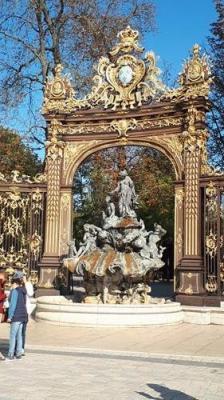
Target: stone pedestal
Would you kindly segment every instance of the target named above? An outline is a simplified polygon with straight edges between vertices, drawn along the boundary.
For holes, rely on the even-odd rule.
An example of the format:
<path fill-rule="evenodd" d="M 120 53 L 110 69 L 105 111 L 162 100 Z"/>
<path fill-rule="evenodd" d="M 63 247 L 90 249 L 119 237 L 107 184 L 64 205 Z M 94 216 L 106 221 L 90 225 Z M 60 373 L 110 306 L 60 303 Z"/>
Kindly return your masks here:
<path fill-rule="evenodd" d="M 180 304 L 172 302 L 165 304 L 130 304 L 126 305 L 122 304 L 84 304 L 76 303 L 61 296 L 57 297 L 42 297 L 37 299 L 36 321 L 47 322 L 52 324 L 68 326 L 106 326 L 129 327 L 148 326 L 157 324 L 162 325 L 178 324 L 183 322 L 183 315 Z"/>
<path fill-rule="evenodd" d="M 176 293 L 184 295 L 202 295 L 205 293 L 204 284 L 204 269 L 202 259 L 200 256 L 185 256 L 181 261 L 180 266 L 177 268 L 178 284 Z"/>
<path fill-rule="evenodd" d="M 43 257 L 43 258 L 39 266 L 40 268 L 40 276 L 38 288 L 36 292 L 36 297 L 43 296 L 52 296 L 59 295 L 60 291 L 56 289 L 58 272 L 60 266 L 59 257 L 55 257 L 51 256 L 53 257 Z"/>

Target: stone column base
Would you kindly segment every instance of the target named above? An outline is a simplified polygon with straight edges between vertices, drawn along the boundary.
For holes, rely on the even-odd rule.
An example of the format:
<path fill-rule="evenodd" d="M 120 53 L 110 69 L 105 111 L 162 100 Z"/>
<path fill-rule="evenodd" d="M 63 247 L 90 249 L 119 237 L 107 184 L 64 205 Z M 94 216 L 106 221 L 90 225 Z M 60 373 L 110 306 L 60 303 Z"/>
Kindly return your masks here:
<path fill-rule="evenodd" d="M 60 295 L 60 291 L 57 288 L 57 282 L 59 269 L 61 265 L 61 264 L 58 257 L 49 257 L 43 256 L 43 257 L 39 265 L 40 271 L 40 277 L 37 291 L 36 292 L 36 297 L 43 296 L 51 296 Z"/>
<path fill-rule="evenodd" d="M 202 307 L 200 306 L 216 307 L 220 307 L 220 302 L 221 304 L 222 298 L 219 296 L 203 296 L 197 295 L 199 296 L 191 295 L 187 295 L 177 294 L 175 300 L 183 305 L 190 306 L 195 306 Z"/>
<path fill-rule="evenodd" d="M 206 291 L 204 287 L 204 268 L 201 257 L 193 256 L 187 256 L 189 257 L 184 257 L 181 261 L 180 265 L 178 266 L 176 271 L 177 275 L 177 286 L 176 293 L 179 295 L 204 295 Z"/>

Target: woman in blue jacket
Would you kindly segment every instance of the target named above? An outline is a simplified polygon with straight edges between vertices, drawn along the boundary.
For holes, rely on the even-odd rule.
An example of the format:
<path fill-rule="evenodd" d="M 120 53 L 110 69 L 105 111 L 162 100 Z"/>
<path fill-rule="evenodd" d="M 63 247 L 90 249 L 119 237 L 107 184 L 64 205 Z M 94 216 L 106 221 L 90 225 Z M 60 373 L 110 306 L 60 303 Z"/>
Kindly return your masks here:
<path fill-rule="evenodd" d="M 8 360 L 14 360 L 14 354 L 16 354 L 16 358 L 20 360 L 22 353 L 23 343 L 22 334 L 23 324 L 28 321 L 28 317 L 26 307 L 26 289 L 23 284 L 23 280 L 14 278 L 12 281 L 12 289 L 9 298 L 8 322 L 10 323 L 10 336 L 9 341 Z"/>

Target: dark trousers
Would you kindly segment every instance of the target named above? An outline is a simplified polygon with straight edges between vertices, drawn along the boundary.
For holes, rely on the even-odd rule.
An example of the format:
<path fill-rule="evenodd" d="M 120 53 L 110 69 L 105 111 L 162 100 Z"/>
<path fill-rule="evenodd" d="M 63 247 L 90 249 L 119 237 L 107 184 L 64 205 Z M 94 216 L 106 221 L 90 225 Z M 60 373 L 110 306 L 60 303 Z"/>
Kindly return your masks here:
<path fill-rule="evenodd" d="M 23 350 L 25 350 L 25 346 L 26 334 L 27 325 L 28 321 L 24 322 L 23 321 L 22 336 L 22 346 Z"/>

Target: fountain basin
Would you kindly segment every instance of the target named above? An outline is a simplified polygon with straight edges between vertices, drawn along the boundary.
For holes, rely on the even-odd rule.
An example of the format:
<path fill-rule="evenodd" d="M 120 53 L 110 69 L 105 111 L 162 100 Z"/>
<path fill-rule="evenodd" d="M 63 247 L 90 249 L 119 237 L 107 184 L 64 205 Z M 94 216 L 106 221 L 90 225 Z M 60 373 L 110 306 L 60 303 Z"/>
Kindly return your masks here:
<path fill-rule="evenodd" d="M 175 302 L 155 304 L 93 304 L 75 303 L 62 296 L 45 296 L 37 298 L 37 305 L 35 317 L 37 321 L 45 322 L 57 325 L 72 326 L 92 326 L 133 327 L 156 325 L 169 325 L 182 323 L 184 318 L 182 308 L 180 303 Z"/>

